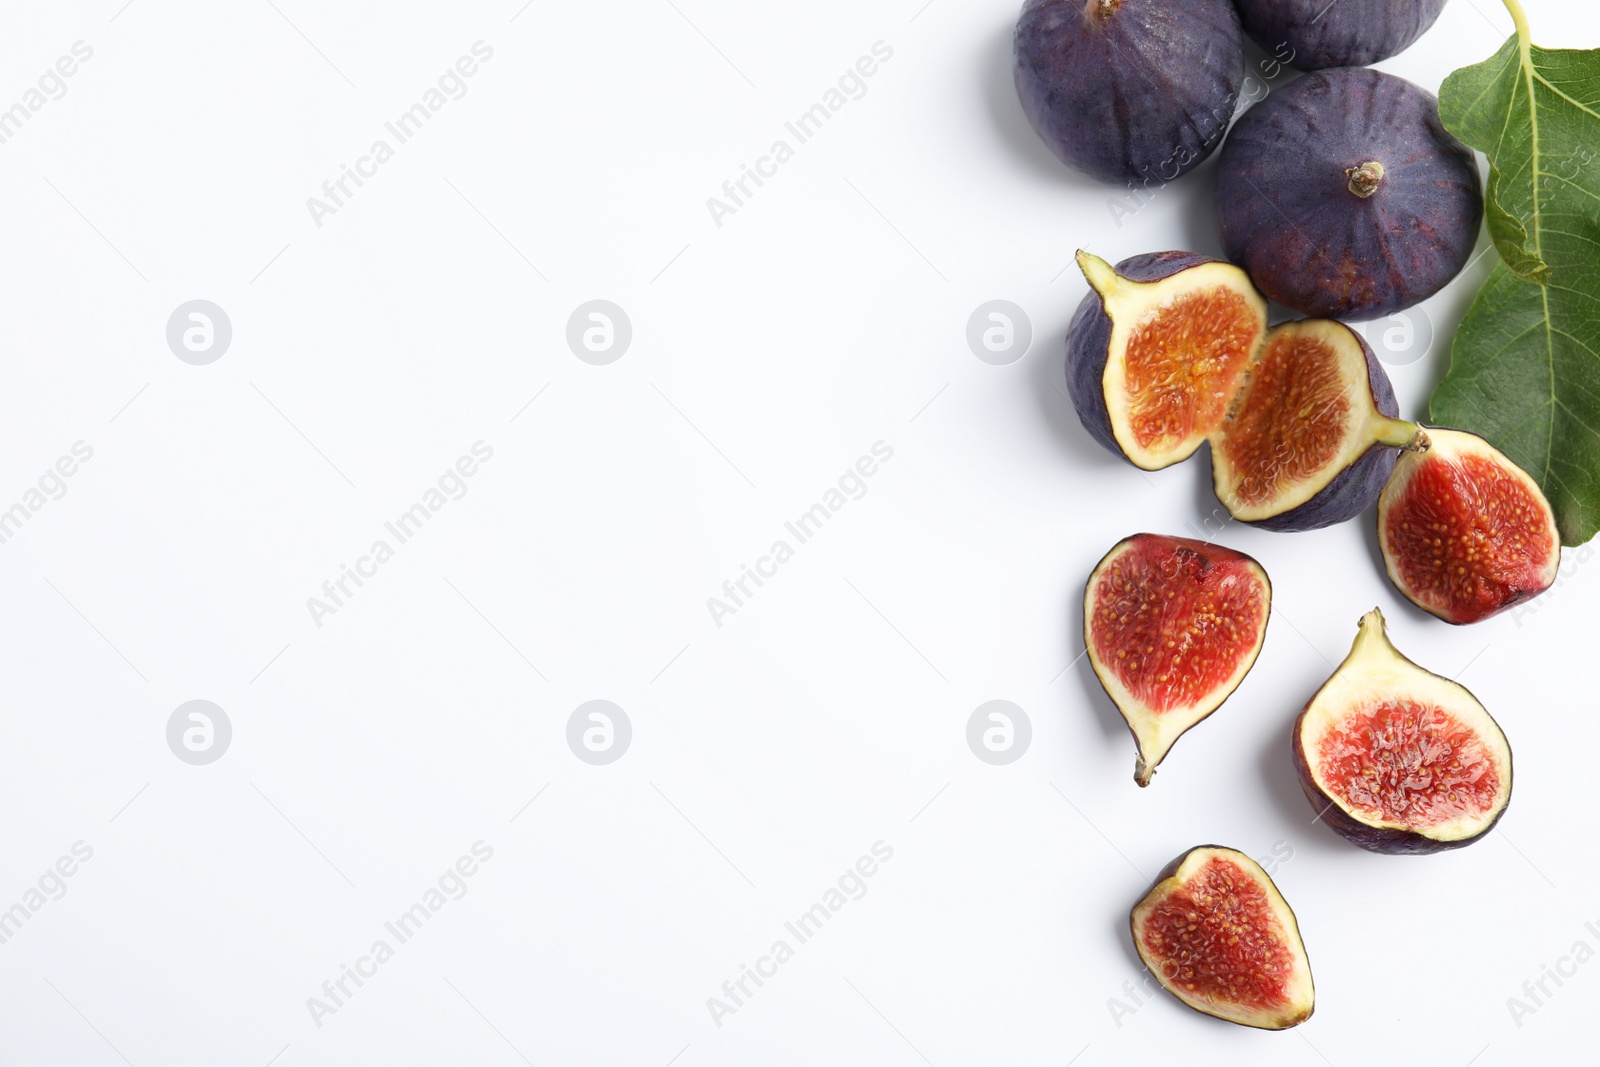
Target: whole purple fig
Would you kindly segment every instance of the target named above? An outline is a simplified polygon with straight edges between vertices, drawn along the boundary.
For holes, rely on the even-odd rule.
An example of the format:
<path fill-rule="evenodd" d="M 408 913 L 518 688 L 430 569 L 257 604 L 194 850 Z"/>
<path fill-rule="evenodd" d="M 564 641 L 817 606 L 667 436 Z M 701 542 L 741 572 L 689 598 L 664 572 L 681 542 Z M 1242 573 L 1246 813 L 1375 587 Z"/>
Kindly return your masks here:
<path fill-rule="evenodd" d="M 1433 24 L 1445 5 L 1443 0 L 1307 0 L 1235 0 L 1245 33 L 1281 62 L 1305 71 L 1336 67 L 1370 65 L 1405 50 Z"/>
<path fill-rule="evenodd" d="M 1226 139 L 1216 176 L 1215 204 L 1225 251 L 1270 299 L 1309 316 L 1372 319 L 1413 305 L 1437 292 L 1465 266 L 1476 240 L 1483 208 L 1475 156 L 1441 125 L 1436 97 L 1406 80 L 1365 68 L 1340 68 L 1312 73 L 1273 93 L 1241 118 Z"/>
<path fill-rule="evenodd" d="M 1014 40 L 1016 86 L 1023 106 L 1039 135 L 1064 162 L 1104 181 L 1166 182 L 1179 176 L 1211 154 L 1229 124 L 1244 76 L 1243 34 L 1231 0 L 1027 0 L 1017 23 Z"/>

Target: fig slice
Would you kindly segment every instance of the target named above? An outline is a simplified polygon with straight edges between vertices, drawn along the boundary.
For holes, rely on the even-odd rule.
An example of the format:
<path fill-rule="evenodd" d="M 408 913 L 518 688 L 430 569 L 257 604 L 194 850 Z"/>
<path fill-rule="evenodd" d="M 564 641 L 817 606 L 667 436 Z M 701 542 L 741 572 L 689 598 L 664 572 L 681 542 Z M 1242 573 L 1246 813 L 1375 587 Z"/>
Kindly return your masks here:
<path fill-rule="evenodd" d="M 1172 252 L 1136 256 L 1115 266 L 1082 250 L 1076 258 L 1092 288 L 1075 313 L 1068 334 L 1068 390 L 1084 426 L 1102 444 L 1144 470 L 1159 469 L 1187 458 L 1206 440 L 1212 444 L 1213 478 L 1218 497 L 1234 518 L 1275 530 L 1315 529 L 1352 518 L 1377 500 L 1400 449 L 1418 447 L 1421 428 L 1400 418 L 1391 383 L 1365 340 L 1343 324 L 1324 320 L 1301 320 L 1266 329 L 1266 303 L 1241 270 L 1192 253 Z"/>
<path fill-rule="evenodd" d="M 1371 348 L 1349 326 L 1330 320 L 1308 319 L 1281 324 L 1266 334 L 1261 351 L 1225 420 L 1212 433 L 1213 480 L 1216 494 L 1236 519 L 1276 530 L 1307 530 L 1347 521 L 1377 500 L 1402 450 L 1419 447 L 1422 435 L 1418 425 L 1397 418 L 1398 406 L 1391 384 Z"/>
<path fill-rule="evenodd" d="M 1088 657 L 1096 675 L 1126 721 L 1137 743 L 1135 781 L 1144 788 L 1179 737 L 1222 705 L 1253 665 L 1263 644 L 1270 610 L 1271 586 L 1263 567 L 1248 555 L 1197 540 L 1143 533 L 1119 541 L 1095 567 L 1087 582 L 1084 605 L 1084 632 Z"/>
<path fill-rule="evenodd" d="M 1483 438 L 1463 431 L 1428 428 L 1429 448 L 1401 458 L 1379 500 L 1378 521 L 1380 547 L 1390 579 L 1411 602 L 1446 621 L 1458 624 L 1477 622 L 1542 592 L 1554 584 L 1560 561 L 1560 540 L 1552 509 L 1535 481 Z"/>
<path fill-rule="evenodd" d="M 1363 617 L 1350 654 L 1304 708 L 1293 726 L 1293 757 L 1304 792 L 1325 823 L 1352 843 L 1371 851 L 1390 854 L 1426 854 L 1465 846 L 1485 835 L 1504 813 L 1513 787 L 1510 745 L 1495 720 L 1464 686 L 1423 669 L 1402 655 L 1389 640 L 1382 613 L 1376 608 Z"/>
<path fill-rule="evenodd" d="M 1295 1026 L 1313 1015 L 1315 993 L 1309 962 L 1295 916 L 1269 876 L 1253 859 L 1229 847 L 1205 845 L 1190 849 L 1168 864 L 1130 914 L 1133 944 L 1149 970 L 1166 989 L 1197 1011 L 1245 1026 L 1277 1031 Z"/>
<path fill-rule="evenodd" d="M 1191 252 L 1146 253 L 1120 262 L 1116 267 L 1081 249 L 1076 258 L 1092 289 L 1080 305 L 1068 330 L 1068 382 L 1070 395 L 1084 425 L 1102 444 L 1144 470 L 1156 470 L 1188 458 L 1222 421 L 1267 327 L 1266 303 L 1241 269 Z"/>

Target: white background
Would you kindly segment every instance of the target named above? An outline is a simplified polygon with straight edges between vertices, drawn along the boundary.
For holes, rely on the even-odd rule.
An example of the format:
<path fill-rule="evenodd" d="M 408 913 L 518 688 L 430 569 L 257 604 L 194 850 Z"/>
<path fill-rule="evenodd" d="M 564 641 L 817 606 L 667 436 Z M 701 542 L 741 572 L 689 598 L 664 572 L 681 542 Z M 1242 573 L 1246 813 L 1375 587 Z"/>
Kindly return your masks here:
<path fill-rule="evenodd" d="M 95 454 L 0 551 L 6 706 L 0 762 L 0 909 L 12 905 L 80 839 L 94 855 L 0 950 L 0 1063 L 136 1064 L 1105 1064 L 1172 1056 L 1195 1062 L 1506 1064 L 1592 1058 L 1595 961 L 1516 1027 L 1505 1002 L 1600 923 L 1592 829 L 1594 569 L 1574 560 L 1535 612 L 1453 629 L 1406 605 L 1382 575 L 1369 519 L 1297 536 L 1227 527 L 1218 539 L 1257 556 L 1274 578 L 1276 610 L 1260 662 L 1225 708 L 1179 744 L 1148 791 L 1132 784 L 1133 742 L 1081 660 L 1081 583 L 1100 554 L 1129 532 L 1192 532 L 1214 509 L 1204 458 L 1146 477 L 1091 443 L 1057 388 L 1065 323 L 1085 290 L 1072 251 L 1217 250 L 1206 165 L 1116 227 L 1100 187 L 1060 167 L 1026 126 L 1010 85 L 1011 0 L 744 4 L 718 0 L 422 4 L 113 1 L 6 7 L 0 107 L 10 106 L 79 39 L 95 53 L 0 152 L 6 380 L 0 395 L 0 507 L 11 506 L 79 439 Z M 1469 849 L 1424 859 L 1370 856 L 1314 824 L 1288 762 L 1288 725 L 1377 603 L 1411 657 L 1474 688 L 1517 751 L 1516 795 L 1500 829 Z M 1299 915 L 1320 993 L 1315 1017 L 1291 1034 L 1252 1032 L 1194 1014 L 1165 994 L 1112 1011 L 1138 972 L 1125 914 L 1163 862 L 1202 841 L 1291 855 L 1276 880 Z M 479 439 L 495 449 L 468 488 L 319 629 L 305 605 Z M 480 38 L 495 52 L 453 101 L 319 229 L 305 205 Z M 719 629 L 705 605 L 880 439 L 894 450 L 867 488 Z M 837 116 L 719 229 L 705 203 L 881 39 L 894 54 Z M 894 855 L 825 928 L 719 1028 L 707 1002 L 880 839 Z M 494 859 L 320 1027 L 307 1004 L 479 839 Z M 1434 89 L 1451 68 L 1489 56 L 1511 28 L 1492 0 L 1455 0 L 1419 44 L 1382 66 Z M 1490 254 L 1426 306 L 1441 339 L 1427 359 L 1390 369 L 1406 415 L 1418 417 Z M 963 338 L 972 309 L 1000 297 L 1027 309 L 1036 340 L 1013 366 L 980 363 Z M 232 747 L 209 767 L 181 763 L 165 742 L 168 716 L 189 699 L 216 701 L 233 722 Z M 567 316 L 596 297 L 626 308 L 633 345 L 609 367 L 581 363 L 565 345 Z M 172 309 L 200 297 L 227 310 L 234 341 L 211 366 L 180 363 L 163 336 Z M 1009 767 L 980 763 L 964 739 L 973 708 L 1001 697 L 1027 710 L 1033 745 Z M 609 767 L 580 763 L 564 739 L 574 707 L 612 699 L 631 717 L 633 745 Z M 1600 46 L 1587 5 L 1533 2 L 1529 17 L 1546 45 Z"/>

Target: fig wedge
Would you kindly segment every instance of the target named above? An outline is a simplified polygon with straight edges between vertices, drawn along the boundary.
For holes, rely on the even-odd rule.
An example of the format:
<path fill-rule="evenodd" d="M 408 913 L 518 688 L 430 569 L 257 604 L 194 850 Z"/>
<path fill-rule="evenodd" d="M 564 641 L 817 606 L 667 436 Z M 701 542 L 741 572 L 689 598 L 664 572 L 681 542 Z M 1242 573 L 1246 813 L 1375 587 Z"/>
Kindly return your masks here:
<path fill-rule="evenodd" d="M 1251 858 L 1231 848 L 1207 844 L 1188 850 L 1166 866 L 1130 914 L 1134 946 L 1150 971 L 1164 987 L 1193 1009 L 1241 1025 L 1270 1030 L 1284 1030 L 1308 1019 L 1313 1014 L 1315 993 L 1308 957 L 1293 913 L 1266 872 Z"/>
<path fill-rule="evenodd" d="M 1137 255 L 1112 266 L 1098 256 L 1079 250 L 1076 261 L 1092 288 L 1076 310 L 1068 332 L 1068 391 L 1083 424 L 1101 444 L 1144 470 L 1162 469 L 1193 454 L 1225 416 L 1267 328 L 1267 304 L 1241 269 L 1191 252 L 1165 252 Z"/>
<path fill-rule="evenodd" d="M 1263 644 L 1270 610 L 1271 586 L 1263 567 L 1248 555 L 1197 540 L 1144 533 L 1128 537 L 1112 548 L 1091 573 L 1085 589 L 1084 630 L 1088 657 L 1097 676 L 1127 723 L 1138 746 L 1134 780 L 1143 788 L 1179 737 L 1225 702 L 1253 665 Z"/>
<path fill-rule="evenodd" d="M 1304 792 L 1323 822 L 1351 842 L 1370 851 L 1389 854 L 1426 854 L 1462 847 L 1485 836 L 1503 814 L 1512 793 L 1512 756 L 1506 737 L 1490 714 L 1465 687 L 1415 665 L 1389 642 L 1382 613 L 1376 608 L 1363 617 L 1351 653 L 1299 714 L 1292 733 L 1293 758 Z"/>
<path fill-rule="evenodd" d="M 1418 425 L 1398 418 L 1398 403 L 1386 373 L 1365 340 L 1341 322 L 1303 318 L 1270 329 L 1226 418 L 1212 433 L 1213 482 L 1216 495 L 1235 519 L 1273 530 L 1296 531 L 1320 528 L 1354 518 L 1377 500 L 1402 451 L 1418 448 L 1423 437 Z"/>
<path fill-rule="evenodd" d="M 1402 457 L 1379 498 L 1378 523 L 1380 546 L 1388 575 L 1399 590 L 1417 606 L 1455 625 L 1477 622 L 1547 590 L 1555 581 L 1560 563 L 1560 540 L 1552 509 L 1537 483 L 1502 453 L 1476 435 L 1458 430 L 1427 428 L 1428 448 Z"/>

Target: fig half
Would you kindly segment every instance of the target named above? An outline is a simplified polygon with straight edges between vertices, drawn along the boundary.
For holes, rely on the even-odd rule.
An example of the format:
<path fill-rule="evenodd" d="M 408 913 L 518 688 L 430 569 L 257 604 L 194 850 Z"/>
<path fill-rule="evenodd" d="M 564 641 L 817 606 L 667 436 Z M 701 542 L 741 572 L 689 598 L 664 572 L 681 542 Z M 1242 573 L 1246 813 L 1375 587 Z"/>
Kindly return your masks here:
<path fill-rule="evenodd" d="M 1475 623 L 1541 593 L 1554 583 L 1560 563 L 1560 540 L 1552 509 L 1535 480 L 1482 438 L 1463 431 L 1429 428 L 1427 449 L 1402 458 L 1379 499 L 1378 520 L 1380 546 L 1388 574 L 1398 589 L 1415 604 L 1449 623 Z"/>
<path fill-rule="evenodd" d="M 1212 436 L 1213 484 L 1218 497 L 1234 518 L 1273 530 L 1309 530 L 1343 522 L 1364 511 L 1378 498 L 1402 450 L 1418 448 L 1423 437 L 1418 425 L 1398 418 L 1398 404 L 1386 373 L 1365 340 L 1347 326 L 1331 320 L 1307 319 L 1284 323 L 1270 330 L 1228 415 Z"/>
<path fill-rule="evenodd" d="M 1082 250 L 1077 260 L 1092 288 L 1074 316 L 1068 335 L 1068 390 L 1082 422 L 1099 442 L 1144 470 L 1159 469 L 1188 457 L 1206 440 L 1212 444 L 1213 479 L 1218 498 L 1235 519 L 1276 530 L 1311 530 L 1350 519 L 1376 501 L 1401 449 L 1419 446 L 1419 426 L 1400 419 L 1391 383 L 1365 340 L 1343 324 L 1324 320 L 1301 320 L 1266 329 L 1266 303 L 1241 269 L 1193 254 L 1173 252 L 1133 257 L 1115 267 Z"/>
<path fill-rule="evenodd" d="M 1196 540 L 1143 533 L 1126 538 L 1111 549 L 1090 574 L 1085 593 L 1084 628 L 1087 653 L 1094 671 L 1129 726 L 1137 745 L 1135 782 L 1146 787 L 1164 757 L 1183 733 L 1212 713 L 1235 690 L 1254 663 L 1263 644 L 1270 610 L 1271 586 L 1264 569 L 1248 555 Z"/>
<path fill-rule="evenodd" d="M 1304 792 L 1324 822 L 1349 841 L 1371 851 L 1390 854 L 1426 854 L 1465 846 L 1482 837 L 1495 825 L 1508 804 L 1512 786 L 1511 749 L 1496 721 L 1464 686 L 1423 669 L 1399 653 L 1388 638 L 1382 613 L 1376 608 L 1363 617 L 1350 654 L 1300 713 L 1293 728 L 1293 757 Z"/>
<path fill-rule="evenodd" d="M 1194 1010 L 1245 1026 L 1279 1031 L 1301 1023 L 1313 1014 L 1315 993 L 1309 963 L 1295 916 L 1266 872 L 1251 858 L 1233 849 L 1209 844 L 1190 849 L 1165 866 L 1130 916 L 1133 940 L 1140 957 L 1162 985 Z"/>
<path fill-rule="evenodd" d="M 1075 313 L 1068 330 L 1068 391 L 1083 424 L 1100 443 L 1144 470 L 1156 470 L 1188 458 L 1223 420 L 1266 330 L 1267 304 L 1240 268 L 1189 252 L 1148 253 L 1125 259 L 1114 268 L 1101 258 L 1080 249 L 1076 259 L 1091 287 Z"/>

